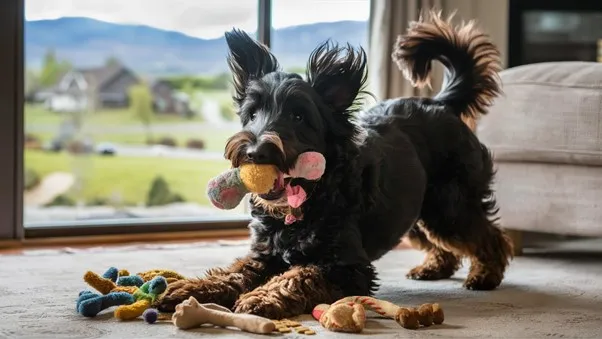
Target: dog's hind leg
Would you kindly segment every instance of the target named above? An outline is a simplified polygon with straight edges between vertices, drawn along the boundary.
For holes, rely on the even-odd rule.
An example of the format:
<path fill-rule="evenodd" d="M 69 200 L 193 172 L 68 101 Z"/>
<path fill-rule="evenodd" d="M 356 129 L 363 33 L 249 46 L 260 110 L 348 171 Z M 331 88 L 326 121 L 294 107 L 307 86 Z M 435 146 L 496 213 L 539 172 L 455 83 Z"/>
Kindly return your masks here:
<path fill-rule="evenodd" d="M 446 279 L 450 277 L 457 271 L 461 264 L 461 257 L 451 252 L 445 250 L 436 246 L 428 240 L 425 234 L 421 229 L 423 225 L 423 221 L 418 221 L 408 232 L 406 236 L 413 248 L 416 249 L 426 251 L 426 256 L 422 264 L 415 267 L 408 272 L 407 277 L 416 280 L 433 280 Z"/>
<path fill-rule="evenodd" d="M 471 264 L 469 274 L 464 284 L 467 289 L 480 290 L 490 290 L 496 288 L 501 283 L 506 268 L 512 255 L 512 244 L 510 240 L 491 218 L 496 211 L 496 204 L 491 191 L 485 188 L 482 194 L 476 195 L 469 191 L 472 186 L 455 182 L 451 182 L 445 185 L 440 185 L 428 192 L 424 203 L 422 216 L 424 223 L 418 226 L 425 236 L 435 247 L 454 254 L 459 257 L 466 256 L 470 258 Z"/>

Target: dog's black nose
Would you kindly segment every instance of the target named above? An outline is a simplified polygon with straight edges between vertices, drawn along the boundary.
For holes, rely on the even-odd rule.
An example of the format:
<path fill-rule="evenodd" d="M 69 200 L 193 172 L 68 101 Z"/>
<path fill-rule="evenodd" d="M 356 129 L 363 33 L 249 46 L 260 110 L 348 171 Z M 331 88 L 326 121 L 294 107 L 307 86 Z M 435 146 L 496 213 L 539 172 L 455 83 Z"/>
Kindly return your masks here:
<path fill-rule="evenodd" d="M 269 157 L 269 155 L 267 147 L 263 147 L 260 145 L 261 146 L 249 148 L 246 153 L 247 156 L 251 162 L 259 164 L 264 163 L 266 163 Z"/>

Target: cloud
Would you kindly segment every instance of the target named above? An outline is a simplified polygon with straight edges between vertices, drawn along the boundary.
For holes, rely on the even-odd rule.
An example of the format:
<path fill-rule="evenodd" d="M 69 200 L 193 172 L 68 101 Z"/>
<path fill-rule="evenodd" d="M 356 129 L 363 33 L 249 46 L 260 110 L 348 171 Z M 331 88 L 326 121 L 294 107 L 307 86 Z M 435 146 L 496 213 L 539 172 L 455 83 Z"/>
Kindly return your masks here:
<path fill-rule="evenodd" d="M 66 16 L 68 17 L 81 16 L 109 22 L 146 25 L 163 29 L 181 32 L 190 35 L 205 38 L 213 38 L 221 36 L 225 31 L 235 27 L 251 32 L 257 31 L 258 9 L 257 1 L 249 0 L 51 0 L 26 0 L 25 11 L 27 20 L 54 19 Z M 319 22 L 327 22 L 345 20 L 367 20 L 369 16 L 369 0 L 273 0 L 272 23 L 275 28 Z"/>
<path fill-rule="evenodd" d="M 168 30 L 179 31 L 191 35 L 203 37 L 214 37 L 222 35 L 224 31 L 235 26 L 247 30 L 255 31 L 257 23 L 257 4 L 253 1 L 227 0 L 208 1 L 194 0 L 40 0 L 27 0 L 25 9 L 27 20 L 53 19 L 65 16 L 75 16 L 88 17 L 104 21 L 120 23 L 146 25 Z"/>

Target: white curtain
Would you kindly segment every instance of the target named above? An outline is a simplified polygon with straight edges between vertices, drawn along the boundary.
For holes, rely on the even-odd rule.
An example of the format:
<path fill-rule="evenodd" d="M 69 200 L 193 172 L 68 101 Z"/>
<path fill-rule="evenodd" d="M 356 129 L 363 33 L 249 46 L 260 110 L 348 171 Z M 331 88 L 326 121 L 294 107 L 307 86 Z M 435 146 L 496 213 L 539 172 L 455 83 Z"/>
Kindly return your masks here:
<path fill-rule="evenodd" d="M 442 3 L 446 0 L 372 0 L 371 7 L 369 42 L 369 90 L 380 100 L 397 97 L 416 96 L 428 96 L 432 94 L 428 88 L 420 90 L 411 86 L 399 70 L 396 64 L 392 62 L 391 55 L 394 43 L 398 35 L 404 33 L 412 21 L 418 20 L 421 10 L 433 8 L 442 8 Z M 432 79 L 433 85 L 439 85 L 438 79 Z"/>

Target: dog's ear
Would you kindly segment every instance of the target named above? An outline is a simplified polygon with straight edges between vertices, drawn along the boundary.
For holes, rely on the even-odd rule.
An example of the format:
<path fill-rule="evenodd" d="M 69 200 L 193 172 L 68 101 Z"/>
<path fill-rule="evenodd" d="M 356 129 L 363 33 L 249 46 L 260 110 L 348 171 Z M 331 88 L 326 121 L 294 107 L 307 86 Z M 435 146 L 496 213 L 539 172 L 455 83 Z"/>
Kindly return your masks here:
<path fill-rule="evenodd" d="M 366 54 L 363 48 L 356 49 L 348 44 L 344 47 L 340 47 L 327 41 L 319 46 L 311 53 L 307 67 L 307 77 L 308 81 L 314 89 L 322 98 L 325 103 L 335 112 L 346 112 L 355 108 L 359 102 L 362 93 L 367 79 L 366 65 L 367 61 Z"/>
<path fill-rule="evenodd" d="M 267 47 L 252 38 L 244 32 L 233 28 L 233 30 L 225 33 L 225 39 L 229 49 L 228 64 L 233 76 L 233 80 L 235 91 L 234 100 L 239 104 L 244 98 L 246 88 L 250 80 L 260 78 L 265 74 L 279 70 L 279 65 L 276 59 L 270 52 Z"/>

